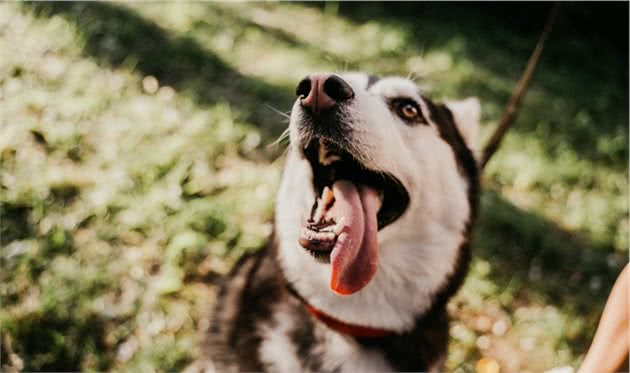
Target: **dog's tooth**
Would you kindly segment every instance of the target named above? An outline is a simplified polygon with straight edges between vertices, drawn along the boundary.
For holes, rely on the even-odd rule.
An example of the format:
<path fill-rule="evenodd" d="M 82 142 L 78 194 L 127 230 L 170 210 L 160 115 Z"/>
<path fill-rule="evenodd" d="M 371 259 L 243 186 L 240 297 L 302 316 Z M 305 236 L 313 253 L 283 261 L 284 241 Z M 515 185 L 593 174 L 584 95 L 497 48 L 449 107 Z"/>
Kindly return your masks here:
<path fill-rule="evenodd" d="M 311 241 L 329 241 L 334 240 L 337 235 L 333 232 L 329 231 L 315 231 L 310 229 L 306 227 L 303 227 L 301 233 L 301 237 L 306 240 Z"/>
<path fill-rule="evenodd" d="M 318 238 L 318 232 L 317 232 L 305 227 L 302 228 L 301 237 L 304 238 L 310 241 L 317 240 Z"/>
<path fill-rule="evenodd" d="M 317 207 L 315 213 L 313 217 L 314 222 L 318 223 L 322 220 L 324 212 L 324 205 L 322 202 L 322 198 L 317 198 Z"/>
<path fill-rule="evenodd" d="M 323 207 L 324 206 L 326 207 L 330 205 L 334 198 L 334 195 L 331 189 L 327 186 L 323 189 L 321 200 L 322 200 Z"/>
<path fill-rule="evenodd" d="M 335 233 L 336 231 L 336 226 L 333 221 L 329 220 L 327 220 L 322 223 L 327 224 L 329 225 L 326 225 L 319 230 L 322 232 L 330 232 Z"/>
<path fill-rule="evenodd" d="M 318 232 L 317 235 L 318 239 L 322 241 L 326 241 L 333 240 L 335 239 L 336 235 L 334 232 Z"/>
<path fill-rule="evenodd" d="M 317 198 L 317 206 L 314 214 L 312 220 L 317 223 L 321 222 L 329 206 L 334 199 L 334 195 L 331 189 L 326 186 L 323 190 L 320 198 Z"/>

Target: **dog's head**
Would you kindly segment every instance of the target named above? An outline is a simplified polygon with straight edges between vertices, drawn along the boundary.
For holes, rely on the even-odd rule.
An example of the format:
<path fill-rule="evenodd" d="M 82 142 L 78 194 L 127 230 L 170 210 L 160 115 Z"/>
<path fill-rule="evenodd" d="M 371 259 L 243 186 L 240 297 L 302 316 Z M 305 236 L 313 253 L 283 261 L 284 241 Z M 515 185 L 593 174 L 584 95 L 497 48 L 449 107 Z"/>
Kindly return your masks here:
<path fill-rule="evenodd" d="M 280 262 L 287 278 L 311 304 L 344 321 L 403 330 L 413 325 L 414 318 L 427 309 L 435 296 L 456 270 L 460 248 L 467 240 L 476 204 L 477 182 L 477 166 L 473 155 L 479 127 L 479 103 L 475 98 L 443 105 L 434 103 L 422 95 L 414 83 L 406 79 L 393 77 L 380 79 L 363 74 L 312 74 L 298 84 L 289 127 L 290 146 L 276 208 L 276 227 Z"/>

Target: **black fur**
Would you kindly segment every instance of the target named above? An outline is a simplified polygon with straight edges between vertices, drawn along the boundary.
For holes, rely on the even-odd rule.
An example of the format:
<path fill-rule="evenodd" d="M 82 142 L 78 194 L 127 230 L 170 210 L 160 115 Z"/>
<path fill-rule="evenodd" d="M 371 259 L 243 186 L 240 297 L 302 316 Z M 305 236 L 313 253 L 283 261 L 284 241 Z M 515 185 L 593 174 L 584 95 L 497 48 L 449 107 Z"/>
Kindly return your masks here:
<path fill-rule="evenodd" d="M 446 356 L 448 341 L 448 317 L 444 306 L 434 305 L 426 314 L 417 319 L 415 327 L 411 332 L 400 335 L 377 338 L 368 338 L 356 339 L 364 346 L 383 351 L 391 366 L 397 371 L 428 371 L 435 363 L 438 358 L 442 358 Z"/>
<path fill-rule="evenodd" d="M 446 105 L 440 104 L 436 104 L 427 98 L 423 96 L 423 98 L 429 107 L 431 119 L 437 124 L 441 136 L 452 148 L 463 176 L 467 178 L 468 182 L 468 197 L 471 208 L 471 220 L 468 225 L 466 233 L 470 233 L 478 208 L 480 182 L 479 179 L 479 170 L 478 165 L 471 150 L 469 149 L 457 128 L 452 114 Z"/>

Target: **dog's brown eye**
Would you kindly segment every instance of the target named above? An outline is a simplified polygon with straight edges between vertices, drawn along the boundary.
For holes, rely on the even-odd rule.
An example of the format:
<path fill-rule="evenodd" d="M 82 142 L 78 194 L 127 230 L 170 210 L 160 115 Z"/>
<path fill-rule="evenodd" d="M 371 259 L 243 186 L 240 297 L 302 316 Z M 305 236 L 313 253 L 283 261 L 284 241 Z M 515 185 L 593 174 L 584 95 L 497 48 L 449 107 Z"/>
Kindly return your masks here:
<path fill-rule="evenodd" d="M 405 104 L 400 110 L 402 115 L 408 119 L 412 120 L 418 116 L 418 111 L 416 107 L 411 104 Z"/>
<path fill-rule="evenodd" d="M 407 98 L 398 98 L 390 101 L 390 106 L 392 110 L 406 122 L 411 125 L 421 123 L 426 124 L 419 106 L 418 103 L 411 99 Z"/>

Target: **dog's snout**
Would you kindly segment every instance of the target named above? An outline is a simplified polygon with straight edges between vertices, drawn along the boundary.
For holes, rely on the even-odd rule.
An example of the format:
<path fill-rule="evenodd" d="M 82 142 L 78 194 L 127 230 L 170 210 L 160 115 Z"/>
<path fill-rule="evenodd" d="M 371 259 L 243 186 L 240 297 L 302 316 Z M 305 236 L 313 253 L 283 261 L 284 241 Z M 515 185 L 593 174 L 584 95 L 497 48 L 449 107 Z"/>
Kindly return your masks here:
<path fill-rule="evenodd" d="M 318 113 L 322 110 L 330 108 L 336 104 L 350 99 L 354 97 L 354 92 L 349 84 L 340 77 L 332 74 L 314 74 L 303 79 L 296 88 L 296 95 L 300 98 L 302 106 L 310 110 L 314 113 Z"/>

